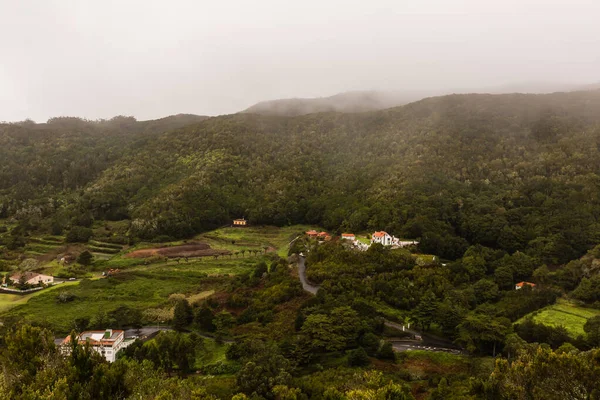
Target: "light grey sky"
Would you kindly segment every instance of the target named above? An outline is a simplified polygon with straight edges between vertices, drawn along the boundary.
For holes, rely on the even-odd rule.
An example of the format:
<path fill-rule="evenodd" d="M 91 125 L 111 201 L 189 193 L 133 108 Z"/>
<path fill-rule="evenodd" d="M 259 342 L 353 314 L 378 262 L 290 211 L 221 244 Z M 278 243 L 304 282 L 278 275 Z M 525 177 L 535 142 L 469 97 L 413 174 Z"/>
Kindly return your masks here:
<path fill-rule="evenodd" d="M 71 115 L 94 119 L 124 114 L 147 120 L 177 113 L 190 113 L 212 115 L 237 112 L 261 100 L 292 97 L 320 97 L 350 90 L 407 90 L 492 87 L 503 84 L 536 81 L 571 83 L 591 83 L 600 81 L 600 0 L 307 0 L 297 1 L 275 0 L 166 0 L 0 0 L 0 120 L 13 121 L 31 118 L 41 123 L 51 116 Z"/>

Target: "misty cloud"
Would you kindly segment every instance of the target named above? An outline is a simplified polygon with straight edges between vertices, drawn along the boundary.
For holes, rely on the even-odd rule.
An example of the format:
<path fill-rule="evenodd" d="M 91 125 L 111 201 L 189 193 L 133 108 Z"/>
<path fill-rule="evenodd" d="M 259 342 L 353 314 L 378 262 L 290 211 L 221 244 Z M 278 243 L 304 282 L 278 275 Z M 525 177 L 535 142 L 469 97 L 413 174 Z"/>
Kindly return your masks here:
<path fill-rule="evenodd" d="M 0 47 L 2 54 L 0 65 L 0 120 L 21 120 L 28 117 L 42 122 L 51 116 L 70 115 L 96 119 L 121 114 L 135 115 L 139 119 L 155 118 L 175 113 L 218 114 L 237 112 L 259 101 L 287 97 L 319 97 L 351 90 L 450 90 L 458 88 L 484 88 L 507 84 L 534 81 L 581 84 L 599 81 L 600 61 L 600 4 L 595 1 L 571 1 L 511 0 L 488 2 L 469 0 L 456 1 L 432 0 L 411 3 L 384 0 L 362 1 L 320 1 L 284 2 L 272 0 L 258 1 L 118 1 L 0 0 Z"/>

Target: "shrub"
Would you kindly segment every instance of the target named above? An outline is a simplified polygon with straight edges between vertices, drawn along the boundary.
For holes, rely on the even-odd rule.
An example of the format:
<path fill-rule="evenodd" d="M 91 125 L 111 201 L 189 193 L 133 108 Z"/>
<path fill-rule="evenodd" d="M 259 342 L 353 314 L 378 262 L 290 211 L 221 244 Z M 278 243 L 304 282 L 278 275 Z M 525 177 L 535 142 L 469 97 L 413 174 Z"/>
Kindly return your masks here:
<path fill-rule="evenodd" d="M 360 367 L 362 366 L 366 366 L 370 364 L 370 360 L 364 348 L 360 347 L 358 349 L 352 350 L 348 352 L 348 366 L 356 366 Z"/>
<path fill-rule="evenodd" d="M 389 342 L 384 342 L 377 354 L 377 358 L 387 360 L 395 360 L 395 352 L 394 352 L 392 344 Z"/>
<path fill-rule="evenodd" d="M 88 242 L 91 237 L 93 233 L 91 229 L 86 227 L 78 226 L 74 226 L 68 233 L 66 237 L 66 241 L 70 243 L 84 243 Z"/>
<path fill-rule="evenodd" d="M 93 260 L 93 256 L 88 250 L 84 251 L 77 257 L 77 261 L 79 264 L 87 266 L 91 264 Z"/>
<path fill-rule="evenodd" d="M 73 293 L 66 291 L 64 291 L 57 295 L 57 301 L 60 303 L 67 303 L 72 301 L 76 299 L 76 297 Z"/>

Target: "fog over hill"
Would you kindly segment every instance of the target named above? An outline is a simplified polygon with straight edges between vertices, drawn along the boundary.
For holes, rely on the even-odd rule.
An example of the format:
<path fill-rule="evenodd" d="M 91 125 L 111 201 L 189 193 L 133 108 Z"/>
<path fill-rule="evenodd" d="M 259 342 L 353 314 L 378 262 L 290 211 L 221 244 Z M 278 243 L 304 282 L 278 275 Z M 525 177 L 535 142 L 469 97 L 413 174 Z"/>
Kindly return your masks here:
<path fill-rule="evenodd" d="M 379 110 L 404 105 L 428 97 L 450 94 L 481 93 L 499 94 L 512 93 L 528 93 L 537 94 L 600 89 L 600 83 L 584 85 L 579 85 L 543 82 L 524 82 L 477 89 L 472 89 L 404 91 L 356 91 L 340 93 L 329 97 L 309 98 L 296 98 L 262 101 L 247 108 L 241 113 L 252 113 L 264 115 L 285 116 L 296 116 L 322 112 L 335 112 L 352 113 Z"/>

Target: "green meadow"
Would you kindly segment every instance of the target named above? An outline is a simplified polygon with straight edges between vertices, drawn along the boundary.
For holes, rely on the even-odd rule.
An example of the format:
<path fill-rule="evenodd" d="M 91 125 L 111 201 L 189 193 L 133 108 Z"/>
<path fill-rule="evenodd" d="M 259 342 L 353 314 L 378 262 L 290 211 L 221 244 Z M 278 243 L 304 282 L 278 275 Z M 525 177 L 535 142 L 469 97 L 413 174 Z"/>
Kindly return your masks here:
<path fill-rule="evenodd" d="M 575 338 L 580 335 L 585 335 L 583 328 L 587 320 L 595 316 L 600 315 L 600 310 L 598 310 L 582 307 L 563 299 L 559 299 L 556 304 L 544 308 L 527 315 L 517 322 L 521 321 L 525 318 L 532 317 L 535 322 L 550 326 L 564 326 L 570 335 Z"/>

